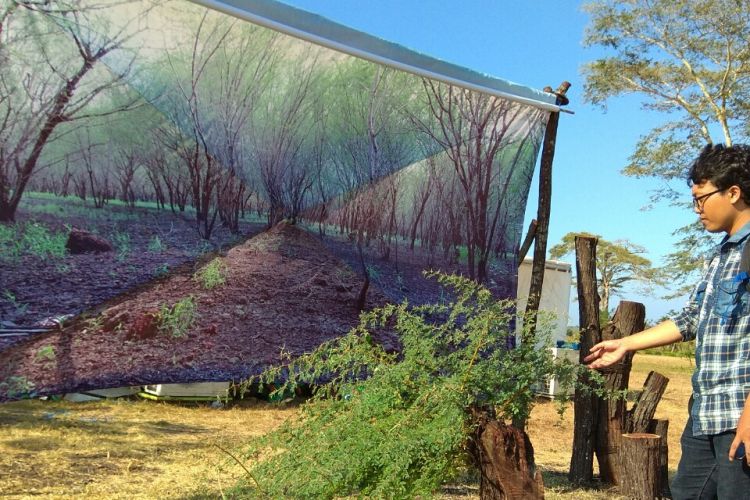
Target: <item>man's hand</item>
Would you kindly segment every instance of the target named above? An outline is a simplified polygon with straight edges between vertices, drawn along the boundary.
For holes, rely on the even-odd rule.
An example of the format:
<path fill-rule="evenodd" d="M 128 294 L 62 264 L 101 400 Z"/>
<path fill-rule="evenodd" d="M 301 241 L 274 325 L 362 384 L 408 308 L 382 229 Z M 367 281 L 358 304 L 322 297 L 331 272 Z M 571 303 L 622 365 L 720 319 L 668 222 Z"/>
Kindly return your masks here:
<path fill-rule="evenodd" d="M 591 348 L 590 353 L 584 360 L 589 368 L 596 369 L 604 368 L 612 365 L 618 362 L 626 355 L 628 351 L 625 347 L 622 339 L 603 341 L 595 345 Z"/>
<path fill-rule="evenodd" d="M 748 408 L 749 397 L 745 404 L 742 414 L 738 422 L 735 437 L 729 449 L 729 460 L 732 461 L 736 458 L 739 459 L 743 459 L 750 465 L 746 451 L 748 449 L 750 449 L 750 411 Z"/>

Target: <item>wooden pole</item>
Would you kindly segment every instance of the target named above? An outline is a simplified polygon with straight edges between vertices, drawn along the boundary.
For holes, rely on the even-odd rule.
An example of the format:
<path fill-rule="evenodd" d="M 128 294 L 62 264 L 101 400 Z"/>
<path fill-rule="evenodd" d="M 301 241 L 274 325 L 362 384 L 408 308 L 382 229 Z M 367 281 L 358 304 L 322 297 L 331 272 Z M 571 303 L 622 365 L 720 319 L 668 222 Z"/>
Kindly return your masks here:
<path fill-rule="evenodd" d="M 622 447 L 622 477 L 621 494 L 626 497 L 632 499 L 652 500 L 660 497 L 659 484 L 660 436 L 653 434 L 641 433 L 623 434 Z"/>
<path fill-rule="evenodd" d="M 579 324 L 581 329 L 580 362 L 588 355 L 592 346 L 600 341 L 601 337 L 599 322 L 599 298 L 596 277 L 596 238 L 580 237 L 575 238 L 578 301 L 579 301 Z M 598 398 L 577 388 L 574 398 L 574 429 L 573 450 L 568 478 L 574 484 L 590 482 L 593 477 L 593 467 L 594 447 L 596 439 L 596 425 L 598 421 Z M 587 375 L 583 375 L 585 384 Z"/>
<path fill-rule="evenodd" d="M 620 398 L 606 399 L 599 399 L 600 410 L 597 426 L 597 435 L 595 451 L 599 467 L 601 480 L 608 484 L 620 484 L 619 452 L 622 433 L 625 433 L 626 401 Z M 622 338 L 643 330 L 645 321 L 645 305 L 635 302 L 624 301 L 619 304 L 611 322 L 602 329 L 602 341 Z M 628 388 L 629 379 L 632 363 L 632 354 L 628 354 L 620 363 L 600 371 L 604 377 L 606 389 L 614 391 L 622 391 Z"/>
<path fill-rule="evenodd" d="M 556 138 L 559 120 L 559 112 L 551 112 L 544 134 L 540 166 L 538 206 L 532 267 L 529 293 L 526 308 L 526 313 L 532 312 L 529 316 L 530 326 L 526 331 L 529 338 L 533 339 L 536 325 L 536 313 L 539 309 L 546 262 L 547 243 L 551 208 L 551 194 L 552 166 L 555 152 Z M 563 82 L 557 91 L 548 91 L 558 96 L 558 104 L 567 104 L 568 100 L 565 95 L 570 86 L 569 82 Z"/>

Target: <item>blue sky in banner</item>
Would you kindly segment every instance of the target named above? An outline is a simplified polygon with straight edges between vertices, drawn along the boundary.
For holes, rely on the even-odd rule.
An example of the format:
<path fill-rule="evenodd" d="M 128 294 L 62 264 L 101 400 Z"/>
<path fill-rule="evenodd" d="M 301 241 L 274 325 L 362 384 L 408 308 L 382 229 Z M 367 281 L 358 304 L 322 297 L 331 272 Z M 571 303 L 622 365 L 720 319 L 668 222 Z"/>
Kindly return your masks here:
<path fill-rule="evenodd" d="M 539 89 L 548 85 L 554 88 L 565 79 L 571 82 L 569 109 L 576 114 L 561 116 L 554 166 L 550 245 L 557 243 L 567 232 L 582 231 L 598 234 L 608 240 L 627 239 L 646 248 L 648 258 L 658 265 L 676 242 L 671 232 L 695 219 L 689 208 L 668 207 L 663 201 L 649 209 L 651 192 L 662 186 L 662 181 L 625 177 L 620 173 L 638 138 L 664 119 L 659 115 L 641 110 L 639 96 L 630 96 L 610 101 L 606 110 L 584 103 L 581 65 L 604 54 L 597 49 L 585 49 L 581 43 L 588 17 L 581 9 L 581 2 L 569 0 L 442 0 L 420 1 L 384 0 L 282 0 L 286 3 L 432 56 L 501 78 Z M 646 304 L 648 318 L 654 320 L 683 305 L 685 298 L 666 300 L 658 298 L 667 291 L 656 291 L 656 296 L 646 296 L 634 289 L 610 301 L 613 306 L 621 299 L 641 301 Z M 525 228 L 536 213 L 537 182 L 535 178 L 526 212 Z M 684 201 L 689 201 L 689 188 L 679 180 L 674 187 L 684 192 Z M 571 323 L 577 323 L 577 304 L 571 303 Z"/>

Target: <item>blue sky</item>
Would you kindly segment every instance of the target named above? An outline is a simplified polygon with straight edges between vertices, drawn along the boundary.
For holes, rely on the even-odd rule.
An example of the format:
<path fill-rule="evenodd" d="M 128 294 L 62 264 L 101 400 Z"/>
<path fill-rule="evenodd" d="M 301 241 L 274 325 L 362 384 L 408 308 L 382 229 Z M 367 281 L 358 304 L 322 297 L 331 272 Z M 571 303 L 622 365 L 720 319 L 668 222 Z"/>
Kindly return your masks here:
<path fill-rule="evenodd" d="M 651 203 L 650 193 L 661 186 L 661 181 L 625 177 L 620 172 L 639 137 L 665 118 L 640 110 L 641 96 L 629 96 L 610 101 L 606 111 L 583 102 L 582 65 L 602 55 L 600 50 L 583 48 L 582 41 L 588 17 L 580 8 L 581 2 L 566 0 L 433 0 L 429 1 L 377 0 L 282 0 L 289 4 L 441 59 L 538 89 L 548 85 L 556 88 L 564 79 L 571 82 L 569 109 L 576 113 L 561 115 L 554 164 L 552 210 L 549 241 L 550 247 L 568 232 L 583 231 L 598 234 L 608 240 L 627 239 L 648 249 L 647 257 L 659 265 L 676 240 L 670 233 L 695 219 L 690 209 L 669 207 L 662 203 L 649 210 L 642 209 Z M 684 298 L 668 301 L 641 295 L 634 291 L 613 299 L 613 306 L 621 299 L 645 302 L 648 319 L 657 319 L 668 311 L 683 306 Z M 537 183 L 535 178 L 527 209 L 525 227 L 536 214 Z M 686 184 L 679 182 L 673 186 L 684 191 L 686 202 L 690 194 Z M 571 304 L 571 323 L 577 323 L 577 304 Z"/>

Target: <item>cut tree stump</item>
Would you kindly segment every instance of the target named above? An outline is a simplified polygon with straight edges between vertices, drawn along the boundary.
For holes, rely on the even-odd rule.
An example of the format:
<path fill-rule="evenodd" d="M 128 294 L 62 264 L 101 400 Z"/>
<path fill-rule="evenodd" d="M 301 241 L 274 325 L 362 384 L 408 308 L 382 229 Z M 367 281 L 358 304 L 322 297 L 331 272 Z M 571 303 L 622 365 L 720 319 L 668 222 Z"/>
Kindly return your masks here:
<path fill-rule="evenodd" d="M 662 497 L 667 498 L 671 498 L 671 492 L 669 484 L 668 469 L 668 435 L 669 419 L 652 419 L 649 428 L 648 432 L 661 436 L 660 447 L 659 474 L 659 491 Z"/>
<path fill-rule="evenodd" d="M 607 399 L 601 398 L 599 402 L 599 418 L 597 427 L 596 446 L 595 450 L 602 482 L 615 485 L 620 484 L 619 452 L 621 437 L 627 430 L 625 426 L 626 409 L 626 400 L 618 398 Z M 623 301 L 618 306 L 611 321 L 602 330 L 602 341 L 620 339 L 644 329 L 645 313 L 645 305 L 635 302 Z M 606 390 L 622 391 L 628 388 L 630 374 L 632 363 L 632 354 L 628 354 L 622 361 L 603 370 L 599 370 L 605 380 L 605 386 Z"/>
<path fill-rule="evenodd" d="M 651 500 L 661 497 L 660 484 L 660 471 L 659 467 L 661 450 L 661 437 L 655 434 L 643 433 L 631 433 L 622 435 L 621 450 L 621 459 L 622 473 L 621 492 L 626 498 L 641 500 Z"/>
<path fill-rule="evenodd" d="M 535 468 L 533 448 L 527 434 L 523 431 L 507 425 L 502 422 L 490 417 L 487 413 L 474 411 L 474 417 L 478 424 L 471 447 L 474 460 L 480 472 L 480 500 L 512 500 L 516 499 L 533 500 L 545 498 L 541 471 Z"/>

